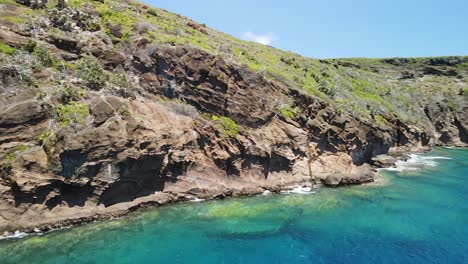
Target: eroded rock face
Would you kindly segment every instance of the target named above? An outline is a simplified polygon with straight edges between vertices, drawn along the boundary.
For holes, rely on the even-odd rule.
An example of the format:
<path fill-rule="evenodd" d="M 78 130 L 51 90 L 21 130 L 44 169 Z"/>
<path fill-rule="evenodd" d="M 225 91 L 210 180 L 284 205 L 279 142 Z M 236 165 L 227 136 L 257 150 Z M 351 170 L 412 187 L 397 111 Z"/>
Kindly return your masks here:
<path fill-rule="evenodd" d="M 121 57 L 113 51 L 95 54 L 108 67 L 125 62 L 125 66 L 134 74 L 139 94 L 134 97 L 118 97 L 105 91 L 88 93 L 81 102 L 89 106 L 90 116 L 81 123 L 74 123 L 54 130 L 46 142 L 38 145 L 35 139 L 53 126 L 54 116 L 51 105 L 34 99 L 4 106 L 0 111 L 0 149 L 4 158 L 14 148 L 26 144 L 27 149 L 16 153 L 16 157 L 9 161 L 13 167 L 0 179 L 0 231 L 22 228 L 28 230 L 55 222 L 73 223 L 113 215 L 119 215 L 139 207 L 197 198 L 207 199 L 258 194 L 266 190 L 277 191 L 297 186 L 325 185 L 334 187 L 373 181 L 375 170 L 370 164 L 379 164 L 373 157 L 394 150 L 420 150 L 437 143 L 458 145 L 467 144 L 467 125 L 466 108 L 457 112 L 438 106 L 427 106 L 426 114 L 432 119 L 433 126 L 425 128 L 390 120 L 385 126 L 377 127 L 338 111 L 332 106 L 311 96 L 303 94 L 280 83 L 266 79 L 242 66 L 228 63 L 221 58 L 190 47 L 177 46 L 173 47 L 148 47 L 131 55 Z M 230 117 L 239 126 L 238 133 L 228 135 L 217 122 L 211 120 L 211 115 Z M 285 102 L 297 108 L 295 116 L 282 116 L 278 107 Z M 79 42 L 75 49 L 86 49 L 93 54 L 93 48 Z M 63 47 L 75 52 L 74 40 Z M 109 50 L 105 42 L 99 50 Z"/>
<path fill-rule="evenodd" d="M 464 147 L 468 142 L 468 102 L 464 101 L 462 106 L 455 111 L 440 103 L 427 105 L 424 110 L 426 114 L 433 124 L 433 132 L 435 135 L 435 144 L 440 145 L 450 145 Z"/>

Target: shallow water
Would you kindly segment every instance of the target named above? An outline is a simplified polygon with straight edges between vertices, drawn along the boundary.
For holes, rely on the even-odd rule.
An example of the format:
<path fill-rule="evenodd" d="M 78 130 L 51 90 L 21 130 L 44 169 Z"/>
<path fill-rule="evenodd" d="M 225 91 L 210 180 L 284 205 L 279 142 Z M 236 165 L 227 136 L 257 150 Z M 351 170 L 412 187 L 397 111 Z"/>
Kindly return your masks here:
<path fill-rule="evenodd" d="M 468 150 L 454 149 L 437 149 L 429 153 L 414 157 L 408 162 L 400 163 L 398 170 L 381 172 L 381 184 L 335 189 L 320 189 L 308 194 L 267 195 L 251 198 L 184 204 L 151 210 L 130 218 L 89 225 L 38 236 L 0 241 L 0 263 L 183 263 L 419 263 L 468 263 Z"/>

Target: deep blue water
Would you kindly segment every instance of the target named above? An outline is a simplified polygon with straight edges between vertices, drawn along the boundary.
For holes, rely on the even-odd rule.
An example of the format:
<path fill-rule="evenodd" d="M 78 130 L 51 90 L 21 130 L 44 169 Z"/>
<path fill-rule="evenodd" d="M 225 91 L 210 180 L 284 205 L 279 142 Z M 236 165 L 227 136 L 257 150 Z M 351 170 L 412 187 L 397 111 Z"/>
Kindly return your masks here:
<path fill-rule="evenodd" d="M 382 173 L 378 184 L 336 189 L 319 189 L 310 194 L 273 195 L 200 203 L 189 203 L 151 210 L 129 218 L 85 226 L 38 236 L 34 236 L 21 239 L 0 241 L 0 263 L 116 263 L 299 263 L 468 263 L 468 150 L 454 149 L 437 149 L 431 152 L 421 155 L 400 166 L 404 171 L 387 171 Z"/>

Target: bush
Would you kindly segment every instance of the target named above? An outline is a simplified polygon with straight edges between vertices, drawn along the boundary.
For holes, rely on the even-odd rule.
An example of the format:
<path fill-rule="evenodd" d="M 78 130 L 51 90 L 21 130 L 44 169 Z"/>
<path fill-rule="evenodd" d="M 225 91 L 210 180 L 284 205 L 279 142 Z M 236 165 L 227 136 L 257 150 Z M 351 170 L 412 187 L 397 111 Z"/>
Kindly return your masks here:
<path fill-rule="evenodd" d="M 210 118 L 217 123 L 219 127 L 225 134 L 229 136 L 234 137 L 238 135 L 238 126 L 236 122 L 228 117 L 224 117 L 224 116 L 221 117 L 219 116 L 214 115 Z"/>
<path fill-rule="evenodd" d="M 321 92 L 331 97 L 333 97 L 335 96 L 335 92 L 332 87 L 328 82 L 324 81 L 320 81 L 320 82 L 317 89 Z"/>
<path fill-rule="evenodd" d="M 379 126 L 383 126 L 387 125 L 388 122 L 387 119 L 386 119 L 382 116 L 378 114 L 374 116 L 374 119 Z"/>
<path fill-rule="evenodd" d="M 120 41 L 128 38 L 135 33 L 134 31 L 135 25 L 139 20 L 135 17 L 133 13 L 126 10 L 120 10 L 117 8 L 104 5 L 97 9 L 101 14 L 102 20 L 102 24 L 107 25 L 106 34 L 115 36 L 117 41 Z M 118 26 L 120 31 L 119 36 L 114 35 L 110 27 L 111 24 L 114 27 Z"/>
<path fill-rule="evenodd" d="M 295 119 L 297 112 L 297 108 L 293 107 L 292 107 L 288 104 L 282 104 L 277 107 L 278 112 L 282 117 L 287 118 Z"/>
<path fill-rule="evenodd" d="M 50 130 L 43 132 L 41 135 L 36 138 L 36 141 L 38 145 L 42 145 L 41 146 L 46 144 L 47 142 L 47 141 L 52 134 L 52 131 L 48 131 Z"/>
<path fill-rule="evenodd" d="M 47 47 L 40 45 L 39 45 L 34 41 L 29 41 L 25 47 L 25 50 L 31 53 L 36 59 L 40 66 L 45 67 L 50 67 L 54 66 L 58 64 L 58 59 L 50 53 L 50 51 Z"/>
<path fill-rule="evenodd" d="M 0 53 L 3 53 L 9 55 L 11 55 L 17 50 L 1 42 L 0 43 Z"/>
<path fill-rule="evenodd" d="M 120 115 L 124 117 L 129 117 L 131 116 L 131 112 L 127 109 L 123 109 L 120 111 Z"/>
<path fill-rule="evenodd" d="M 55 66 L 58 62 L 58 61 L 50 52 L 46 47 L 42 46 L 36 46 L 33 52 L 32 53 L 38 60 L 42 67 L 51 67 Z"/>
<path fill-rule="evenodd" d="M 61 126 L 66 126 L 70 124 L 71 123 L 83 123 L 85 119 L 89 114 L 89 110 L 87 105 L 79 103 L 73 102 L 70 103 L 66 105 L 61 104 L 56 107 L 55 110 L 57 116 L 57 120 L 59 121 Z"/>
<path fill-rule="evenodd" d="M 59 9 L 61 8 L 56 8 L 48 11 L 48 13 L 52 26 L 60 29 L 66 31 L 73 31 L 77 28 L 88 31 L 96 31 L 100 30 L 100 22 L 97 17 L 87 13 L 71 8 L 67 8 Z"/>
<path fill-rule="evenodd" d="M 16 0 L 16 2 L 23 5 L 28 6 L 32 8 L 45 8 L 47 4 L 47 0 Z"/>
<path fill-rule="evenodd" d="M 25 51 L 18 50 L 12 55 L 7 55 L 0 52 L 0 91 L 5 91 L 31 85 L 33 84 L 33 69 L 41 66 L 39 62 L 38 62 L 36 57 Z"/>
<path fill-rule="evenodd" d="M 109 75 L 108 79 L 110 84 L 114 85 L 120 88 L 125 88 L 129 87 L 129 79 L 125 74 L 125 72 L 118 72 L 120 73 L 115 73 L 109 74 Z"/>
<path fill-rule="evenodd" d="M 154 25 L 154 24 L 146 22 L 141 22 L 137 24 L 135 24 L 134 28 L 136 33 L 137 32 L 139 34 L 145 34 L 149 32 L 154 32 L 158 30 L 157 26 Z"/>
<path fill-rule="evenodd" d="M 77 66 L 78 70 L 78 77 L 82 79 L 86 82 L 85 85 L 89 88 L 95 90 L 100 90 L 105 84 L 109 77 L 108 76 L 99 63 L 95 58 L 91 57 L 85 57 L 79 61 Z"/>
<path fill-rule="evenodd" d="M 84 95 L 84 91 L 83 90 L 68 86 L 65 86 L 64 88 L 60 90 L 60 97 L 59 99 L 62 104 L 67 104 L 73 101 L 79 101 L 82 97 Z"/>
<path fill-rule="evenodd" d="M 153 8 L 149 8 L 147 12 L 148 14 L 154 16 L 158 16 L 157 11 L 157 10 Z"/>
<path fill-rule="evenodd" d="M 28 51 L 28 52 L 32 53 L 37 46 L 37 43 L 35 41 L 31 40 L 30 39 L 26 45 L 25 44 L 24 50 Z"/>
<path fill-rule="evenodd" d="M 2 166 L 1 167 L 0 176 L 1 174 L 5 175 L 6 173 L 6 175 L 10 174 L 13 168 L 13 164 L 16 159 L 16 152 L 10 152 L 9 154 L 4 157 Z"/>
<path fill-rule="evenodd" d="M 36 94 L 36 98 L 39 100 L 44 100 L 47 96 L 47 92 L 43 91 L 41 91 Z"/>

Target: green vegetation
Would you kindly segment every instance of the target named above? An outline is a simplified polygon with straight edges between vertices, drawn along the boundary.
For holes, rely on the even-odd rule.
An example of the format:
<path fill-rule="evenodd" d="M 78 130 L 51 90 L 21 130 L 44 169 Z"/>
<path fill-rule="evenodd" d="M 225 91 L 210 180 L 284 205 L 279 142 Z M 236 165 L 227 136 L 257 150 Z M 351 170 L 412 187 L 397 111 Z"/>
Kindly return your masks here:
<path fill-rule="evenodd" d="M 31 53 L 36 58 L 39 63 L 41 67 L 52 67 L 57 65 L 59 61 L 56 57 L 51 54 L 49 49 L 41 45 L 38 45 L 37 42 L 33 41 L 29 41 L 27 45 L 25 46 L 25 50 Z"/>
<path fill-rule="evenodd" d="M 295 119 L 296 117 L 297 111 L 298 109 L 294 107 L 292 107 L 288 104 L 282 104 L 278 106 L 277 109 L 279 113 L 282 117 L 287 118 Z"/>
<path fill-rule="evenodd" d="M 382 116 L 378 114 L 374 116 L 374 118 L 377 123 L 380 127 L 387 125 L 387 123 L 388 121 Z"/>
<path fill-rule="evenodd" d="M 0 4 L 15 5 L 17 5 L 16 1 L 12 0 L 0 0 Z"/>
<path fill-rule="evenodd" d="M 66 86 L 59 90 L 60 97 L 59 99 L 62 104 L 67 104 L 74 101 L 79 101 L 82 97 L 84 94 L 84 90 L 76 88 L 70 86 Z"/>
<path fill-rule="evenodd" d="M 42 145 L 41 146 L 46 144 L 48 139 L 49 139 L 52 134 L 53 134 L 52 131 L 48 130 L 44 132 L 41 135 L 36 138 L 36 141 L 38 145 Z"/>
<path fill-rule="evenodd" d="M 83 123 L 85 119 L 89 114 L 89 110 L 87 105 L 75 102 L 71 102 L 71 103 L 65 105 L 61 104 L 56 107 L 55 111 L 57 115 L 57 119 L 61 126 L 66 126 L 70 124 L 71 123 Z"/>
<path fill-rule="evenodd" d="M 68 8 L 56 8 L 56 1 L 52 1 L 48 3 L 49 10 L 47 12 L 50 19 L 52 25 L 56 28 L 66 31 L 74 31 L 78 27 L 84 30 L 91 31 L 97 31 L 101 29 L 100 23 L 100 19 L 94 15 L 93 15 L 88 12 L 77 9 L 82 5 L 78 2 L 86 2 L 84 1 L 71 1 L 67 2 Z"/>
<path fill-rule="evenodd" d="M 9 13 L 1 14 L 3 19 L 27 26 L 37 26 L 41 24 L 41 17 L 47 16 L 51 21 L 51 27 L 42 27 L 51 36 L 63 36 L 76 34 L 76 26 L 98 39 L 117 50 L 124 52 L 129 51 L 135 39 L 144 38 L 155 47 L 162 44 L 181 45 L 188 45 L 221 57 L 229 64 L 242 64 L 257 72 L 265 79 L 271 81 L 279 81 L 291 88 L 316 97 L 336 107 L 339 111 L 376 124 L 382 124 L 396 118 L 406 122 L 422 125 L 422 121 L 427 119 L 421 109 L 429 102 L 440 101 L 442 97 L 453 108 L 460 104 L 459 97 L 466 97 L 465 86 L 454 77 L 426 75 L 423 83 L 416 79 L 400 78 L 403 69 L 411 73 L 426 66 L 444 68 L 437 66 L 440 58 L 410 58 L 376 59 L 354 58 L 318 60 L 304 57 L 294 53 L 251 42 L 243 41 L 196 23 L 185 17 L 133 1 L 89 1 L 69 0 L 65 9 L 56 8 L 57 0 L 50 0 L 47 5 L 48 9 L 34 10 L 18 5 L 12 0 L 0 0 L 0 3 L 15 4 L 18 12 L 27 16 L 15 16 Z M 63 76 L 72 72 L 84 81 L 85 86 L 93 90 L 99 90 L 105 87 L 121 94 L 131 95 L 135 94 L 129 84 L 130 77 L 121 69 L 111 73 L 104 70 L 97 59 L 86 56 L 77 62 L 60 62 L 45 47 L 39 46 L 34 41 L 24 48 L 35 56 L 30 62 L 22 63 L 22 57 L 14 54 L 22 52 L 0 42 L 0 62 L 5 64 L 10 61 L 7 78 L 10 85 L 27 83 L 32 84 L 34 70 L 40 67 L 55 67 Z M 456 70 L 458 80 L 462 80 L 468 68 L 467 59 L 445 58 L 456 62 L 452 68 Z M 60 98 L 62 105 L 81 99 L 80 91 L 64 90 Z M 282 105 L 277 108 L 277 113 L 285 118 L 296 119 L 297 109 L 288 105 Z M 197 112 L 179 105 L 169 107 L 196 117 Z M 224 120 L 226 130 L 235 134 L 236 126 Z M 19 69 L 11 66 L 22 65 Z"/>
<path fill-rule="evenodd" d="M 127 39 L 134 31 L 135 26 L 138 21 L 135 14 L 133 14 L 130 10 L 126 9 L 122 9 L 114 8 L 111 6 L 106 4 L 102 4 L 97 7 L 97 11 L 101 13 L 102 20 L 102 24 L 106 26 L 107 30 L 105 31 L 110 35 L 119 39 Z M 120 27 L 121 36 L 115 35 L 117 34 L 112 34 L 111 26 L 115 27 L 116 26 Z"/>
<path fill-rule="evenodd" d="M 36 46 L 32 54 L 37 58 L 41 65 L 41 66 L 46 67 L 52 67 L 58 64 L 58 59 L 53 56 L 48 49 L 42 46 Z"/>
<path fill-rule="evenodd" d="M 18 88 L 33 85 L 35 81 L 33 74 L 34 70 L 41 67 L 35 56 L 31 56 L 26 51 L 18 50 L 10 55 L 0 53 L 0 88 Z"/>
<path fill-rule="evenodd" d="M 43 91 L 41 91 L 36 94 L 36 98 L 39 100 L 44 100 L 47 96 L 47 92 Z"/>
<path fill-rule="evenodd" d="M 29 149 L 30 148 L 26 145 L 21 145 L 23 146 L 20 146 L 18 150 L 20 151 L 18 152 L 23 152 Z"/>
<path fill-rule="evenodd" d="M 83 58 L 78 62 L 77 69 L 77 73 L 78 77 L 84 80 L 87 87 L 94 90 L 99 90 L 104 87 L 105 84 L 109 77 L 96 59 L 88 56 Z"/>
<path fill-rule="evenodd" d="M 155 8 L 149 8 L 147 12 L 149 15 L 156 16 L 157 17 L 158 16 L 157 11 Z"/>
<path fill-rule="evenodd" d="M 456 66 L 456 67 L 460 69 L 468 70 L 468 62 L 463 63 L 459 64 Z"/>
<path fill-rule="evenodd" d="M 132 116 L 131 115 L 131 112 L 127 109 L 125 108 L 120 111 L 121 116 L 128 117 Z"/>
<path fill-rule="evenodd" d="M 34 51 L 37 46 L 38 45 L 36 41 L 31 40 L 30 39 L 24 48 L 24 50 L 25 50 L 31 53 L 34 52 Z"/>
<path fill-rule="evenodd" d="M 0 53 L 3 53 L 8 55 L 12 55 L 16 50 L 15 48 L 10 47 L 10 46 L 5 44 L 2 42 L 0 42 Z"/>
<path fill-rule="evenodd" d="M 121 88 L 125 88 L 129 87 L 129 81 L 126 76 L 125 73 L 111 73 L 113 74 L 109 74 L 109 82 L 114 85 Z"/>
<path fill-rule="evenodd" d="M 231 137 L 233 137 L 237 136 L 239 132 L 239 128 L 236 122 L 228 117 L 212 115 L 211 120 L 216 122 L 221 130 L 227 135 Z"/>
<path fill-rule="evenodd" d="M 11 152 L 3 158 L 3 162 L 2 163 L 0 174 L 4 173 L 7 174 L 11 173 L 11 172 L 13 168 L 13 164 L 16 159 L 17 156 L 15 151 L 14 151 L 12 152 Z"/>

